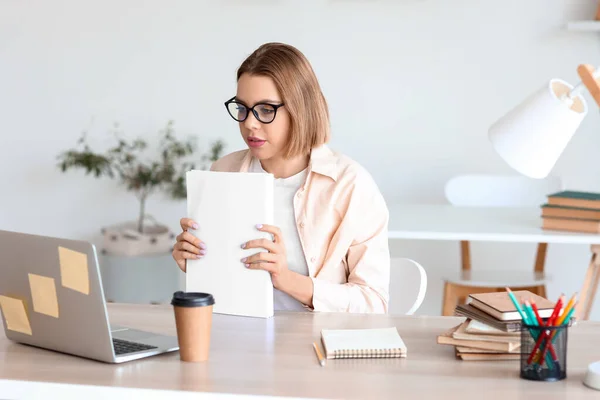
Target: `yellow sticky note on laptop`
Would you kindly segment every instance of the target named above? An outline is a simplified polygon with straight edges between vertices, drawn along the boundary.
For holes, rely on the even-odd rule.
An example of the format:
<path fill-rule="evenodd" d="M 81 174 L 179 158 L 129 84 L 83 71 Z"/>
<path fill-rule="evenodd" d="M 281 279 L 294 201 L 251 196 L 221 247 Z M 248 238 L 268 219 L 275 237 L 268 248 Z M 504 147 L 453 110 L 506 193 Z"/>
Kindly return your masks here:
<path fill-rule="evenodd" d="M 29 281 L 34 311 L 39 313 L 48 315 L 57 318 L 59 317 L 59 309 L 55 283 L 53 278 L 43 276 L 29 273 Z"/>
<path fill-rule="evenodd" d="M 58 250 L 59 254 L 61 277 L 62 286 L 69 288 L 87 295 L 89 295 L 89 282 L 88 269 L 87 254 L 82 253 L 59 246 Z"/>
<path fill-rule="evenodd" d="M 32 335 L 32 330 L 23 300 L 11 297 L 0 295 L 0 306 L 6 322 L 6 328 L 13 331 L 23 333 L 28 335 Z"/>

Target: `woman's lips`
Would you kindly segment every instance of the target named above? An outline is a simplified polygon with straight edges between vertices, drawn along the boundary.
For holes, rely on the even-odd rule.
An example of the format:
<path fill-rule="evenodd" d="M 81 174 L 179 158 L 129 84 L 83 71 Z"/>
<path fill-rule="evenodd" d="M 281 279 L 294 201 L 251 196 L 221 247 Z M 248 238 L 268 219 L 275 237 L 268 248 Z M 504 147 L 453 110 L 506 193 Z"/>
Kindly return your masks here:
<path fill-rule="evenodd" d="M 250 147 L 258 148 L 259 147 L 263 146 L 266 142 L 266 140 L 264 140 L 254 137 L 248 137 L 248 143 Z"/>

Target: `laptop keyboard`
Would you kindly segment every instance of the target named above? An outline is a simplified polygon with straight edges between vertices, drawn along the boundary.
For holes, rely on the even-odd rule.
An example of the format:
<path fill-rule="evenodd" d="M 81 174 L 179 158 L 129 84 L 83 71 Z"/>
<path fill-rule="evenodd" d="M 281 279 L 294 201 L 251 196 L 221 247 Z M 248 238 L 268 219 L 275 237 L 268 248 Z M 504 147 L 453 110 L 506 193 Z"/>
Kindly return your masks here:
<path fill-rule="evenodd" d="M 131 342 L 120 339 L 113 338 L 113 345 L 116 355 L 119 355 L 136 352 L 146 350 L 155 349 L 158 347 L 144 344 Z"/>

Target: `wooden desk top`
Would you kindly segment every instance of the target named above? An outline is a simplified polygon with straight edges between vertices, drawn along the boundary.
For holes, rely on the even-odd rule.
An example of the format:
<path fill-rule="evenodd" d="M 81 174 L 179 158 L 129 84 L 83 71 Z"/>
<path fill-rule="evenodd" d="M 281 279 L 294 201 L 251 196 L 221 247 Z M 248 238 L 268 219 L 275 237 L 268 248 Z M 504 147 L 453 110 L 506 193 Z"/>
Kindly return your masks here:
<path fill-rule="evenodd" d="M 517 208 L 459 207 L 442 204 L 392 204 L 390 208 L 389 239 L 449 240 L 467 240 L 474 241 L 550 243 L 589 244 L 600 244 L 600 234 L 543 230 L 541 226 L 542 222 L 540 207 L 526 208 Z"/>
<path fill-rule="evenodd" d="M 396 317 L 384 315 L 321 314 L 317 313 L 279 313 L 269 320 L 214 315 L 210 361 L 196 364 L 180 362 L 178 353 L 166 354 L 118 365 L 111 365 L 13 343 L 0 332 L 0 377 L 8 379 L 109 386 L 293 397 L 362 399 L 407 398 L 476 399 L 515 399 L 584 398 L 599 399 L 600 393 L 583 386 L 582 379 L 589 363 L 600 360 L 600 323 L 584 321 L 570 330 L 567 380 L 548 383 L 527 381 L 519 378 L 518 361 L 470 362 L 456 360 L 451 346 L 437 345 L 436 335 L 463 321 L 456 317 Z M 321 328 L 355 328 L 396 326 L 408 347 L 408 357 L 404 359 L 329 360 L 325 367 L 319 366 L 311 343 L 318 339 Z M 173 313 L 169 306 L 131 305 L 108 304 L 111 323 L 168 334 L 175 334 Z"/>

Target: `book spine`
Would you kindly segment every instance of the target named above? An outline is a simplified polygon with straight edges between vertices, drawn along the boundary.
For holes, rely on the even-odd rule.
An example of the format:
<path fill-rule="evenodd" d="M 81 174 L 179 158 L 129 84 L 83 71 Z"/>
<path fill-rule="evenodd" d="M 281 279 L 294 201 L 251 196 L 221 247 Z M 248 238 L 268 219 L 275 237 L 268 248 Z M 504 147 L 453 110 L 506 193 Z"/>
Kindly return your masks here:
<path fill-rule="evenodd" d="M 266 213 L 265 213 L 268 217 L 268 221 L 265 223 L 273 225 L 274 223 L 274 177 L 270 174 L 265 190 L 266 194 L 266 201 L 265 205 L 266 209 Z"/>
<path fill-rule="evenodd" d="M 270 225 L 274 225 L 274 176 L 271 174 L 269 174 L 269 179 L 266 180 L 265 191 L 265 213 L 267 220 L 265 223 Z M 266 317 L 272 317 L 274 314 L 274 307 L 273 292 L 266 292 L 266 301 L 268 309 L 273 311 Z"/>
<path fill-rule="evenodd" d="M 553 205 L 563 206 L 570 207 L 588 209 L 596 209 L 600 208 L 600 200 L 583 199 L 563 197 L 548 197 L 548 204 Z"/>

